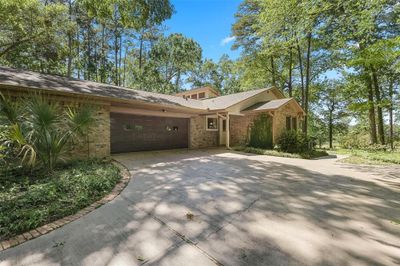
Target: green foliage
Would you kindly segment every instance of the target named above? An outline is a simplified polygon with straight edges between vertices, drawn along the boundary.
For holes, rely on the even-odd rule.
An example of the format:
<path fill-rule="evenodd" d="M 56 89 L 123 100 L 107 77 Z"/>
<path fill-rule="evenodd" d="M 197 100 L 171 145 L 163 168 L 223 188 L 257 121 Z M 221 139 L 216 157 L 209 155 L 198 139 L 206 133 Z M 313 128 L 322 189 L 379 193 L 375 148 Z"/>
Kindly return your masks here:
<path fill-rule="evenodd" d="M 58 169 L 50 175 L 42 175 L 36 176 L 34 180 L 30 177 L 26 179 L 20 178 L 11 181 L 9 180 L 0 179 L 0 239 L 8 238 L 12 236 L 35 228 L 42 225 L 72 214 L 98 200 L 107 193 L 112 190 L 120 178 L 119 169 L 111 164 L 97 161 L 74 163 L 63 169 Z"/>
<path fill-rule="evenodd" d="M 181 77 L 186 74 L 189 70 L 194 69 L 196 65 L 201 59 L 202 50 L 199 44 L 192 39 L 184 37 L 182 34 L 171 34 L 165 38 L 161 38 L 151 50 L 150 53 L 150 58 L 153 66 L 164 82 L 160 85 L 160 89 L 164 92 L 178 92 L 180 87 L 179 86 Z M 170 83 L 174 80 L 175 84 Z"/>
<path fill-rule="evenodd" d="M 370 137 L 368 132 L 366 128 L 359 127 L 355 127 L 347 133 L 339 137 L 339 143 L 340 147 L 347 149 L 363 149 L 367 148 L 370 144 Z"/>
<path fill-rule="evenodd" d="M 271 117 L 266 114 L 261 114 L 260 116 L 256 118 L 253 122 L 253 124 L 250 130 L 249 146 L 254 148 L 271 149 L 273 148 L 272 137 L 272 121 Z"/>
<path fill-rule="evenodd" d="M 149 90 L 165 93 L 174 93 L 179 91 L 181 86 L 182 78 L 195 69 L 200 63 L 202 50 L 199 44 L 195 41 L 180 34 L 172 34 L 168 36 L 157 36 L 157 42 L 153 41 L 150 49 L 145 53 L 142 42 L 140 47 L 138 58 L 133 58 L 130 63 L 130 67 L 135 75 L 134 79 L 129 79 L 129 85 L 134 88 Z"/>
<path fill-rule="evenodd" d="M 400 9 L 394 0 L 384 0 L 350 1 L 344 0 L 334 1 L 250 0 L 246 0 L 241 3 L 235 16 L 236 20 L 232 27 L 232 36 L 236 36 L 234 48 L 241 48 L 242 55 L 237 62 L 242 70 L 239 79 L 241 88 L 277 85 L 290 96 L 296 97 L 308 114 L 306 126 L 310 126 L 309 135 L 317 136 L 321 143 L 327 137 L 331 142 L 338 133 L 345 134 L 350 121 L 345 115 L 356 121 L 369 124 L 372 137 L 377 128 L 380 142 L 384 143 L 384 136 L 391 135 L 382 130 L 386 113 L 391 106 L 395 114 L 398 113 L 399 91 L 399 63 L 400 31 L 399 22 Z M 326 76 L 343 77 L 341 81 L 331 80 L 326 82 Z M 377 143 L 377 138 L 372 138 L 372 142 Z M 364 119 L 369 116 L 369 120 Z"/>
<path fill-rule="evenodd" d="M 297 131 L 291 130 L 282 133 L 277 142 L 278 149 L 284 152 L 293 153 L 305 153 L 313 150 L 313 146 L 309 137 L 302 133 Z"/>
<path fill-rule="evenodd" d="M 70 108 L 64 111 L 62 107 L 52 101 L 47 100 L 43 95 L 33 95 L 17 103 L 12 103 L 12 100 L 2 96 L 0 100 L 0 117 L 7 123 L 8 129 L 7 133 L 4 137 L 5 143 L 19 150 L 18 156 L 23 164 L 32 167 L 38 165 L 51 172 L 59 161 L 60 158 L 73 137 L 87 135 L 90 127 L 94 124 L 93 113 L 93 109 L 88 106 L 80 108 Z"/>
<path fill-rule="evenodd" d="M 200 62 L 195 68 L 195 69 L 191 71 L 190 75 L 186 81 L 190 83 L 195 87 L 200 87 L 209 86 L 213 88 L 220 89 L 222 88 L 223 77 L 220 71 L 219 64 L 210 59 L 205 59 Z"/>
<path fill-rule="evenodd" d="M 75 77 L 104 82 L 112 82 L 118 85 L 122 84 L 126 76 L 122 50 L 127 54 L 134 48 L 130 40 L 133 34 L 160 24 L 171 16 L 174 10 L 169 0 L 151 1 L 113 0 L 81 0 L 59 1 L 23 0 L 1 0 L 0 5 L 0 16 L 2 20 L 0 27 L 0 64 L 38 71 Z"/>
<path fill-rule="evenodd" d="M 46 5 L 42 1 L 36 0 L 24 0 L 18 1 L 2 0 L 0 3 L 0 16 L 2 19 L 0 26 L 0 63 L 12 65 L 18 67 L 23 67 L 38 71 L 45 69 L 59 73 L 63 73 L 63 60 L 66 55 L 66 50 L 60 33 L 65 33 L 64 25 L 66 25 L 67 17 L 67 6 L 57 3 Z"/>

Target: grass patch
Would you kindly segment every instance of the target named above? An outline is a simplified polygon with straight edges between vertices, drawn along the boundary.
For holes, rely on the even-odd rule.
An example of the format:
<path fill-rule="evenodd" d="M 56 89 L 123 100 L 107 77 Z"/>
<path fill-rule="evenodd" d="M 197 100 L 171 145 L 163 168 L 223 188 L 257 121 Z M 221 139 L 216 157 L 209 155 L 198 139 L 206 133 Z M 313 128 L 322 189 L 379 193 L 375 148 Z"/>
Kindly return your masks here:
<path fill-rule="evenodd" d="M 341 149 L 331 151 L 332 154 L 339 154 L 350 155 L 350 157 L 341 161 L 343 162 L 357 164 L 400 164 L 400 152 L 398 151 L 393 152 L 387 151 L 377 151 L 359 150 Z"/>
<path fill-rule="evenodd" d="M 114 188 L 121 177 L 119 169 L 110 162 L 93 161 L 74 163 L 54 171 L 52 175 L 41 175 L 26 177 L 16 177 L 12 180 L 8 179 L 0 179 L 0 239 L 5 239 L 38 227 L 64 217 L 75 213 L 94 202 L 100 199 Z"/>
<path fill-rule="evenodd" d="M 238 151 L 255 154 L 264 155 L 274 156 L 281 157 L 292 158 L 311 159 L 329 155 L 326 151 L 318 150 L 311 151 L 304 153 L 290 153 L 282 152 L 277 150 L 273 150 L 263 149 L 250 147 L 240 146 L 236 146 L 238 147 L 233 147 L 233 150 Z"/>
<path fill-rule="evenodd" d="M 382 161 L 370 160 L 362 157 L 354 156 L 350 156 L 346 158 L 342 158 L 344 159 L 339 160 L 339 162 L 351 164 L 355 164 L 370 165 L 387 165 L 390 163 L 380 162 Z"/>

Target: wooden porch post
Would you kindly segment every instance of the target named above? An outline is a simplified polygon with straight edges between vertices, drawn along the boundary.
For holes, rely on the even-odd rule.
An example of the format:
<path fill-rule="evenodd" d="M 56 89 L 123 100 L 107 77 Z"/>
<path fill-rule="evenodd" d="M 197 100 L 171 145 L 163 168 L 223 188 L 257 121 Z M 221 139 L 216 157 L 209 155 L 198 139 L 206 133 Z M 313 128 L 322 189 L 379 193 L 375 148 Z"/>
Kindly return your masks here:
<path fill-rule="evenodd" d="M 226 148 L 230 149 L 228 148 L 230 148 L 230 126 L 229 113 L 227 113 L 226 116 Z"/>

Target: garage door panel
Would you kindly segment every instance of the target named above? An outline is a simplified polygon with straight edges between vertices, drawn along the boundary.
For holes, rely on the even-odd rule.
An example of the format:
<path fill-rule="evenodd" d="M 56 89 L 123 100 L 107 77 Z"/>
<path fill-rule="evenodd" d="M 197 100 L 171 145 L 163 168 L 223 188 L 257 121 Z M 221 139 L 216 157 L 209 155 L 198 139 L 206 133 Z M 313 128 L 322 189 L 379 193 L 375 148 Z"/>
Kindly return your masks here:
<path fill-rule="evenodd" d="M 111 113 L 111 152 L 116 153 L 123 152 L 138 151 L 155 150 L 181 148 L 188 148 L 188 130 L 189 120 L 185 118 L 154 117 L 115 113 Z"/>

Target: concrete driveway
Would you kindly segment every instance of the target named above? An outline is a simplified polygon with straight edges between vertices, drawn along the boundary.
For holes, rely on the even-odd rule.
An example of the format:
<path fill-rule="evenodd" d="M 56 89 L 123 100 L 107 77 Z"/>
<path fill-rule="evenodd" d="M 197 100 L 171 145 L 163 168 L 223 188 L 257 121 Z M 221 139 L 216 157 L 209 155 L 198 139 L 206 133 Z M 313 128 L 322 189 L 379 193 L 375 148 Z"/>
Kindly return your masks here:
<path fill-rule="evenodd" d="M 218 150 L 206 150 L 192 151 L 181 150 L 175 151 L 136 153 L 114 156 L 131 170 L 133 178 L 119 197 L 84 217 L 46 235 L 0 253 L 0 265 L 217 265 L 391 265 L 400 264 L 400 186 L 399 168 L 365 168 L 339 164 L 334 159 L 318 160 L 304 160 L 252 155 Z"/>

